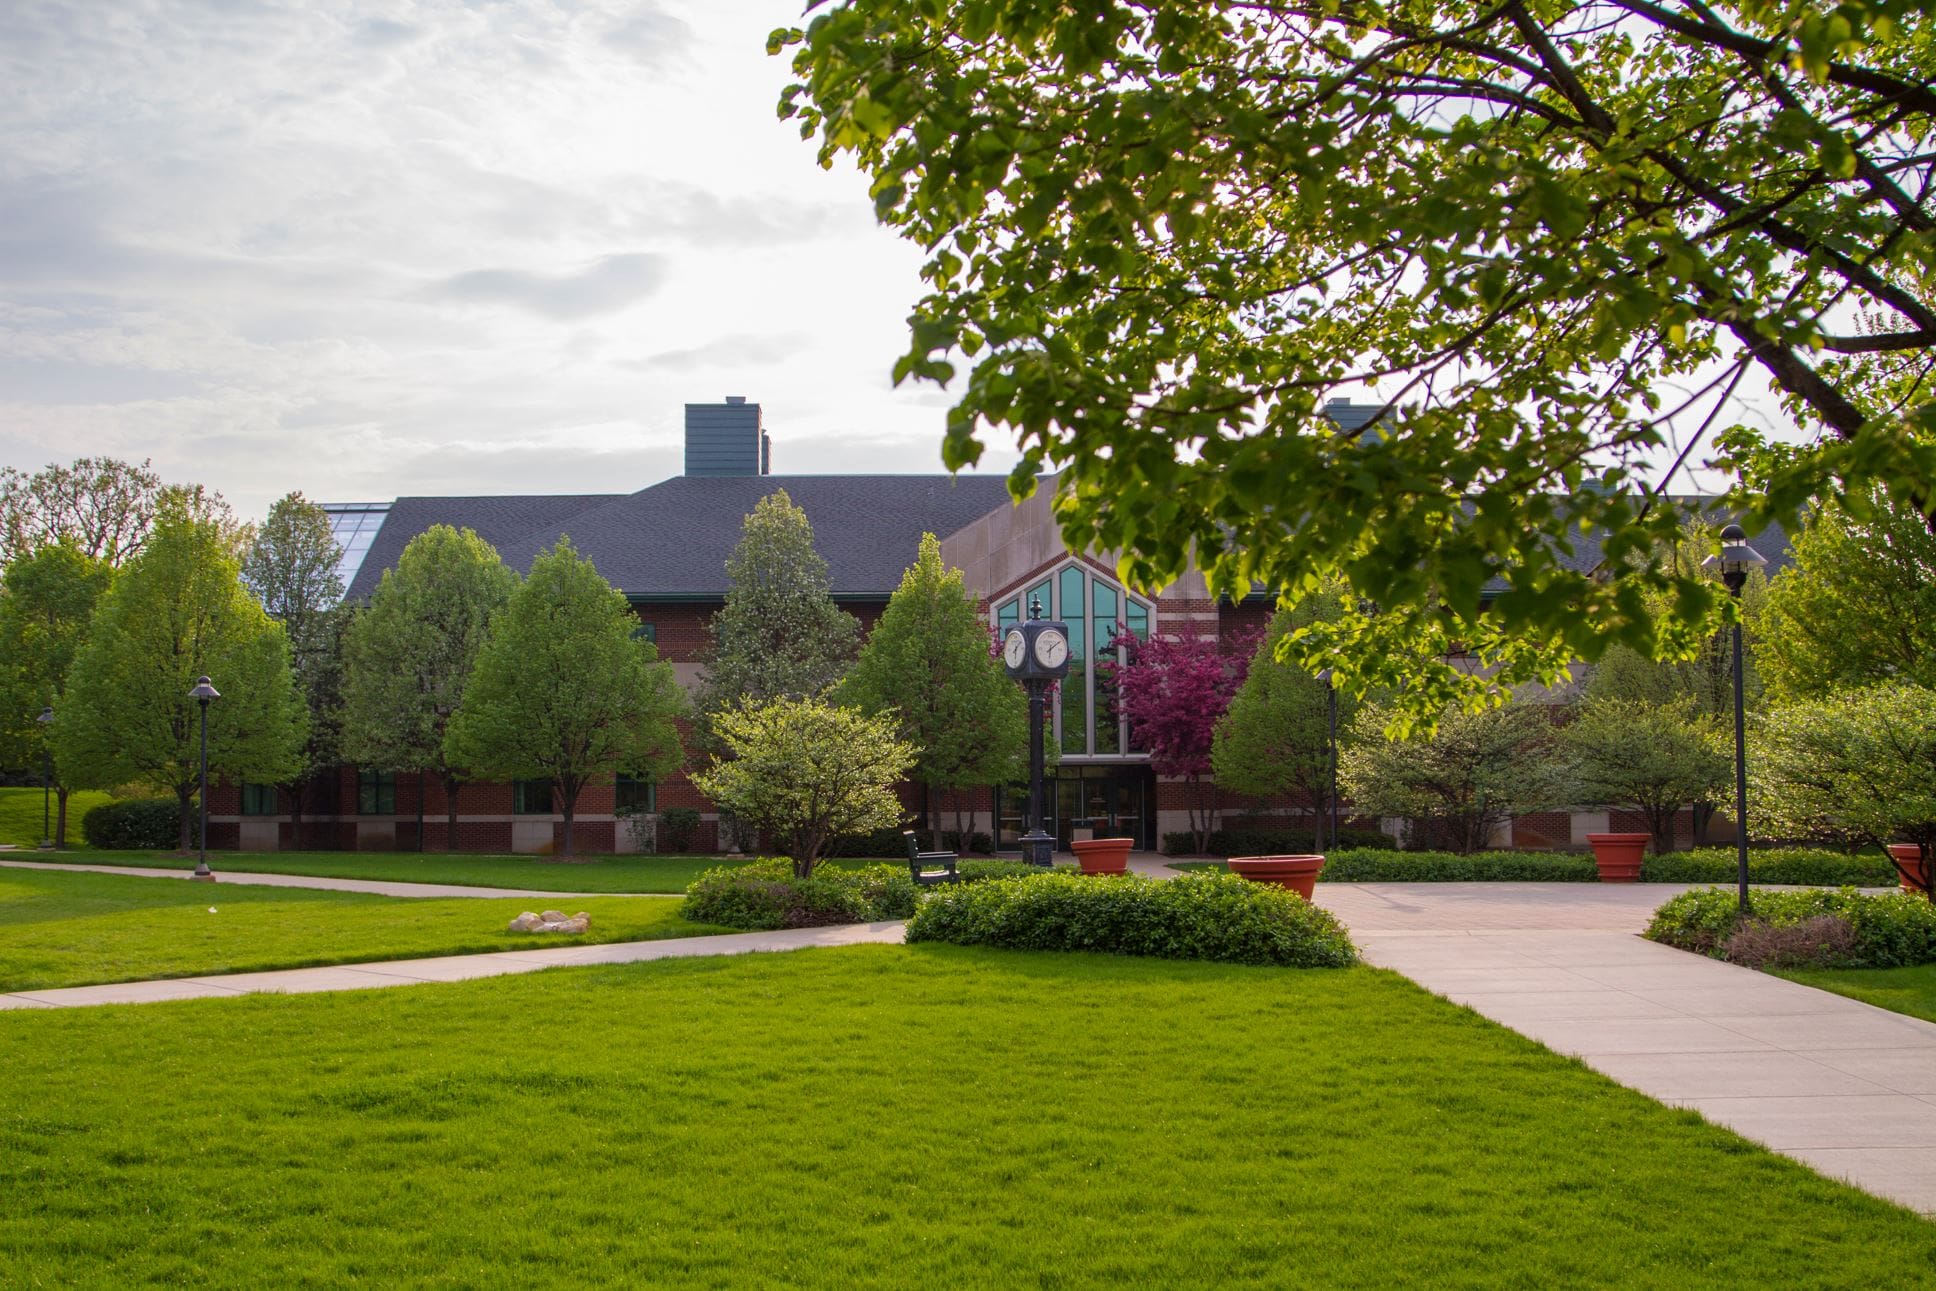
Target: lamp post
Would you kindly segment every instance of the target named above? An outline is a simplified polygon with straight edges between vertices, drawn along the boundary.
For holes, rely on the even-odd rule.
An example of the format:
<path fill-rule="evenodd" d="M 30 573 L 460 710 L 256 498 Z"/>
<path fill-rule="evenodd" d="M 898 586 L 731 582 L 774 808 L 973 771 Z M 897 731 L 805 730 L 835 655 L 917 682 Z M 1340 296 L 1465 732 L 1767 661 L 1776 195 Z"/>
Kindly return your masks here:
<path fill-rule="evenodd" d="M 199 703 L 200 711 L 200 784 L 199 807 L 200 821 L 198 865 L 192 876 L 194 880 L 213 882 L 215 878 L 207 865 L 208 771 L 207 746 L 208 712 L 210 701 L 220 697 L 219 692 L 212 686 L 209 676 L 203 675 L 188 695 Z"/>
<path fill-rule="evenodd" d="M 42 728 L 43 750 L 43 828 L 40 850 L 53 850 L 54 844 L 50 822 L 50 798 L 52 771 L 51 728 L 54 718 L 52 707 L 46 705 L 36 719 Z"/>
<path fill-rule="evenodd" d="M 1737 524 L 1728 524 L 1720 533 L 1721 550 L 1718 556 L 1709 556 L 1703 563 L 1704 570 L 1718 574 L 1736 603 L 1737 610 L 1732 627 L 1732 666 L 1735 750 L 1738 904 L 1741 913 L 1749 912 L 1749 873 L 1746 798 L 1743 636 L 1738 605 L 1750 570 L 1766 566 L 1767 560 L 1747 544 L 1745 531 Z"/>
<path fill-rule="evenodd" d="M 1328 737 L 1328 780 L 1329 850 L 1336 851 L 1339 845 L 1339 804 L 1337 784 L 1338 765 L 1337 714 L 1337 695 L 1333 669 L 1325 668 L 1316 676 L 1325 684 L 1327 693 Z"/>
<path fill-rule="evenodd" d="M 1043 828 L 1046 805 L 1044 735 L 1048 688 L 1067 674 L 1070 658 L 1067 624 L 1041 620 L 1043 609 L 1038 598 L 1030 597 L 1028 622 L 1009 628 L 1003 635 L 1002 652 L 1005 671 L 1025 686 L 1029 699 L 1030 741 L 1030 786 L 1027 831 L 1020 840 L 1022 861 L 1046 868 L 1053 864 L 1054 838 Z"/>

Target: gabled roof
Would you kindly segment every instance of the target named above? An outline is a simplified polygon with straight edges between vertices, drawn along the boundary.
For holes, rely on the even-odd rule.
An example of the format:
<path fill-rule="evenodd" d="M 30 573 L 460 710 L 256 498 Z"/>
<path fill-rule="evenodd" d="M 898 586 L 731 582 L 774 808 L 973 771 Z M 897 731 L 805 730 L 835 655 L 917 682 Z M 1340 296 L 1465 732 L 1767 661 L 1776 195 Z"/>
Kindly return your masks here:
<path fill-rule="evenodd" d="M 833 593 L 846 598 L 886 599 L 913 560 L 924 531 L 945 537 L 994 509 L 1009 506 L 1005 476 L 889 475 L 676 476 L 630 495 L 520 496 L 472 498 L 398 498 L 348 594 L 366 599 L 410 539 L 436 523 L 472 528 L 494 545 L 507 563 L 521 571 L 564 536 L 615 586 L 636 600 L 718 599 L 725 593 L 727 558 L 740 539 L 745 516 L 767 495 L 784 488 L 813 524 L 817 550 L 828 563 Z"/>
<path fill-rule="evenodd" d="M 507 546 L 531 533 L 554 526 L 572 516 L 622 497 L 623 495 L 524 495 L 469 497 L 397 497 L 346 592 L 346 600 L 366 600 L 375 591 L 384 572 L 395 565 L 406 545 L 414 538 L 440 522 L 458 529 L 471 529 L 503 553 Z"/>

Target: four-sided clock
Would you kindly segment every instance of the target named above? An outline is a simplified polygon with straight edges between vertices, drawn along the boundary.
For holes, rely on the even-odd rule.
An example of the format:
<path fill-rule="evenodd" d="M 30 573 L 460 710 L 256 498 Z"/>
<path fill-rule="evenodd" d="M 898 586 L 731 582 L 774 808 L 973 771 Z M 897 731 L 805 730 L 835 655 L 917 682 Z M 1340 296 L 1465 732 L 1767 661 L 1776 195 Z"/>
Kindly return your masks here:
<path fill-rule="evenodd" d="M 1067 674 L 1070 661 L 1070 645 L 1066 627 L 1061 622 L 1030 620 L 1009 628 L 1004 634 L 1002 652 L 1005 668 L 1011 677 L 1022 681 L 1059 679 Z"/>

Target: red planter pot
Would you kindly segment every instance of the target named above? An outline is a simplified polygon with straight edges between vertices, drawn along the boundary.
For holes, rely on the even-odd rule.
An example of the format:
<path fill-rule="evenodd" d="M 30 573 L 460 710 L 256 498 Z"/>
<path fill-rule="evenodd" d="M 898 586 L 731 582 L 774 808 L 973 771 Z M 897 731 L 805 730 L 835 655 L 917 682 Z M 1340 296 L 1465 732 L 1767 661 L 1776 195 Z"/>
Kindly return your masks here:
<path fill-rule="evenodd" d="M 1129 838 L 1111 838 L 1073 841 L 1070 846 L 1076 854 L 1081 873 L 1092 875 L 1125 874 L 1129 855 L 1135 842 Z"/>
<path fill-rule="evenodd" d="M 1901 887 L 1905 891 L 1931 897 L 1936 901 L 1936 889 L 1932 888 L 1932 871 L 1936 869 L 1931 860 L 1923 857 L 1919 844 L 1888 844 L 1887 850 L 1898 873 Z"/>
<path fill-rule="evenodd" d="M 1277 885 L 1296 892 L 1308 901 L 1313 898 L 1315 881 L 1325 862 L 1323 855 L 1305 854 L 1229 858 L 1226 863 L 1231 872 L 1251 881 Z"/>
<path fill-rule="evenodd" d="M 1600 883 L 1631 883 L 1638 882 L 1645 851 L 1651 836 L 1645 833 L 1593 833 L 1586 836 L 1592 848 L 1598 868 Z"/>

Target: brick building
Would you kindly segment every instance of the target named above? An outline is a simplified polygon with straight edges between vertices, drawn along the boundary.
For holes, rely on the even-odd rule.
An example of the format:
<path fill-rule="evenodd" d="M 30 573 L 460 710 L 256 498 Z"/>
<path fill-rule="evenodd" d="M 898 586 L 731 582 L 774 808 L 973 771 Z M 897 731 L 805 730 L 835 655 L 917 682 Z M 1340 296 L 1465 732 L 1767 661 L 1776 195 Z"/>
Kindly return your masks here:
<path fill-rule="evenodd" d="M 436 523 L 474 530 L 520 571 L 564 536 L 631 600 L 645 634 L 688 687 L 696 682 L 712 616 L 724 604 L 726 562 L 757 500 L 782 487 L 811 520 L 818 550 L 828 563 L 834 600 L 871 629 L 927 531 L 939 536 L 945 562 L 960 569 L 996 628 L 1023 617 L 1031 596 L 1070 627 L 1072 666 L 1054 709 L 1051 737 L 1059 753 L 1048 826 L 1064 846 L 1075 836 L 1131 836 L 1148 849 L 1187 825 L 1183 785 L 1158 781 L 1098 681 L 1097 658 L 1116 654 L 1115 633 L 1215 636 L 1227 643 L 1256 637 L 1268 620 L 1272 600 L 1261 592 L 1238 603 L 1212 600 L 1200 575 L 1192 574 L 1152 597 L 1129 593 L 1106 562 L 1064 547 L 1050 512 L 1050 489 L 1012 505 L 1003 478 L 936 475 L 774 475 L 760 405 L 730 397 L 723 404 L 687 404 L 683 474 L 627 495 L 399 497 L 393 503 L 332 504 L 348 598 L 366 601 L 410 540 Z M 211 792 L 210 844 L 254 850 L 303 847 L 386 849 L 446 848 L 446 803 L 436 778 L 344 767 L 309 794 L 299 835 L 286 798 L 267 788 L 231 787 Z M 454 851 L 545 852 L 561 843 L 562 823 L 541 785 L 479 783 L 460 789 Z M 579 851 L 632 850 L 634 843 L 617 810 L 689 807 L 701 812 L 700 849 L 717 846 L 717 815 L 681 772 L 656 786 L 622 781 L 586 789 L 575 816 Z M 949 827 L 959 807 L 1006 848 L 1022 833 L 1027 792 L 996 786 L 935 804 Z M 1583 831 L 1582 821 L 1558 812 L 1514 828 L 1514 840 L 1527 845 L 1566 845 Z M 1300 822 L 1316 804 L 1226 801 L 1225 811 Z M 1350 429 L 1362 425 L 1376 409 L 1336 402 L 1326 411 Z"/>

